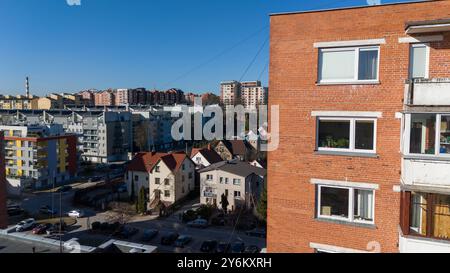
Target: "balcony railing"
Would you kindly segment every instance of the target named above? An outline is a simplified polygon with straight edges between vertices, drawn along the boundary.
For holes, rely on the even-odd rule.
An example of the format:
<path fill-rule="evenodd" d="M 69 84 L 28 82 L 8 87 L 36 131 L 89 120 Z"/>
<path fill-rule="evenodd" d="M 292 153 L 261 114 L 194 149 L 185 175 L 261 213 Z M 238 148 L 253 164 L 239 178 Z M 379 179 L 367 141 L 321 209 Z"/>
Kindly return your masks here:
<path fill-rule="evenodd" d="M 204 197 L 209 198 L 215 198 L 217 197 L 217 193 L 210 191 L 204 191 L 203 194 Z"/>
<path fill-rule="evenodd" d="M 409 80 L 406 82 L 405 95 L 405 104 L 411 106 L 450 106 L 450 78 L 437 78 L 435 79 L 419 79 Z"/>

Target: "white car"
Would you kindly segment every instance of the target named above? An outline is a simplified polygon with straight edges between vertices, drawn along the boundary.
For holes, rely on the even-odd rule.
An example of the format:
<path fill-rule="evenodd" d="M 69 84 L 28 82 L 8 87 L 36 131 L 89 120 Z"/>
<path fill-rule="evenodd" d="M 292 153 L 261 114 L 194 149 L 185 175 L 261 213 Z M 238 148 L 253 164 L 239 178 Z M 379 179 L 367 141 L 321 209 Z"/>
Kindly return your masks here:
<path fill-rule="evenodd" d="M 69 212 L 68 215 L 69 217 L 76 218 L 82 218 L 84 216 L 84 212 L 80 210 L 73 210 Z"/>
<path fill-rule="evenodd" d="M 33 227 L 36 223 L 35 219 L 31 218 L 22 221 L 17 224 L 15 228 L 16 228 L 16 232 L 20 232 L 24 231 Z"/>

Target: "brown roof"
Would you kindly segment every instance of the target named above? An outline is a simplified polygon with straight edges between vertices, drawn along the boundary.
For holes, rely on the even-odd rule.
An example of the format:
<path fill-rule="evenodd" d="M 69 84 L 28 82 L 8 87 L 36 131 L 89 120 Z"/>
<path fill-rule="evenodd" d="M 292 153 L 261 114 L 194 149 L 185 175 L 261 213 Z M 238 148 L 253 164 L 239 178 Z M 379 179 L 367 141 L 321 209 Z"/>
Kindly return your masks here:
<path fill-rule="evenodd" d="M 233 155 L 245 155 L 247 150 L 247 148 L 245 142 L 242 140 L 223 140 L 223 142 L 224 144 Z"/>
<path fill-rule="evenodd" d="M 127 167 L 127 171 L 151 172 L 156 165 L 159 161 L 163 161 L 172 171 L 177 171 L 181 166 L 185 159 L 189 157 L 184 153 L 165 153 L 147 152 L 142 153 L 138 153 L 129 164 Z"/>
<path fill-rule="evenodd" d="M 191 158 L 197 154 L 197 153 L 201 153 L 206 160 L 211 164 L 212 164 L 223 161 L 219 154 L 215 151 L 211 149 L 205 148 L 201 149 L 195 148 L 192 150 L 191 157 Z"/>

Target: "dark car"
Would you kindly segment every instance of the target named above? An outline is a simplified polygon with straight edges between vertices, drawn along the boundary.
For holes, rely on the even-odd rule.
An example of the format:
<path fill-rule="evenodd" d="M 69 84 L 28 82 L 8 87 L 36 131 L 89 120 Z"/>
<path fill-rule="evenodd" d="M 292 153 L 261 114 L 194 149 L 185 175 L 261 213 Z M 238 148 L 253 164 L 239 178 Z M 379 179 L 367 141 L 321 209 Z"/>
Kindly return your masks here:
<path fill-rule="evenodd" d="M 131 238 L 132 237 L 140 231 L 136 228 L 129 226 L 124 226 L 118 230 L 115 234 L 115 236 L 120 238 L 127 239 Z M 109 227 L 111 227 L 110 225 Z"/>
<path fill-rule="evenodd" d="M 164 245 L 171 245 L 178 239 L 179 235 L 178 233 L 172 232 L 165 235 L 161 238 L 161 244 Z"/>
<path fill-rule="evenodd" d="M 156 237 L 159 232 L 157 229 L 146 229 L 148 230 L 144 230 L 142 238 L 142 241 L 147 242 L 151 240 Z"/>
<path fill-rule="evenodd" d="M 45 231 L 47 235 L 59 234 L 61 230 L 61 232 L 63 232 L 65 231 L 67 227 L 65 223 L 63 221 L 61 228 L 59 223 L 52 225 Z"/>
<path fill-rule="evenodd" d="M 48 206 L 43 206 L 40 208 L 39 213 L 46 215 L 56 215 L 57 213 L 58 212 L 50 207 L 50 206 L 46 205 Z"/>
<path fill-rule="evenodd" d="M 15 216 L 22 215 L 24 212 L 24 210 L 18 206 L 11 206 L 7 208 L 7 212 L 8 216 L 13 217 L 11 216 Z"/>
<path fill-rule="evenodd" d="M 217 247 L 216 252 L 219 253 L 229 253 L 231 246 L 231 244 L 222 242 L 217 245 Z"/>
<path fill-rule="evenodd" d="M 260 253 L 261 249 L 257 246 L 251 245 L 253 246 L 249 246 L 245 247 L 244 252 L 242 253 L 253 254 Z"/>
<path fill-rule="evenodd" d="M 254 230 L 247 231 L 246 234 L 248 236 L 256 237 L 261 238 L 266 238 L 266 230 L 262 229 L 252 229 Z"/>
<path fill-rule="evenodd" d="M 233 243 L 231 247 L 231 253 L 242 253 L 245 249 L 245 245 L 242 241 L 238 241 L 234 243 Z"/>
<path fill-rule="evenodd" d="M 64 193 L 68 192 L 72 190 L 72 187 L 67 185 L 65 186 L 63 186 L 58 189 L 57 192 Z"/>
<path fill-rule="evenodd" d="M 218 245 L 218 242 L 213 240 L 211 240 L 203 242 L 201 246 L 200 251 L 204 253 L 215 253 Z"/>
<path fill-rule="evenodd" d="M 43 224 L 39 225 L 32 230 L 32 233 L 35 234 L 42 234 L 46 233 L 47 230 L 52 227 L 52 224 Z"/>
<path fill-rule="evenodd" d="M 175 244 L 175 247 L 184 248 L 192 239 L 192 237 L 184 235 L 180 235 L 182 236 L 179 236 L 177 240 L 176 240 L 174 244 Z"/>

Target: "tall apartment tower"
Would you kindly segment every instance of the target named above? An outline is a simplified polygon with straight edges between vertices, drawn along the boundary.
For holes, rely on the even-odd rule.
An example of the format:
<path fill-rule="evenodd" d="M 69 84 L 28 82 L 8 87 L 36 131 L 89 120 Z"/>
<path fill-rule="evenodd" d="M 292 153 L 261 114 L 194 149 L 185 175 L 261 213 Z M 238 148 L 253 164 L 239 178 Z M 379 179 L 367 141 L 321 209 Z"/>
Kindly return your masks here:
<path fill-rule="evenodd" d="M 262 86 L 260 81 L 252 81 L 250 82 L 242 82 L 241 85 L 241 102 L 243 106 L 247 109 L 255 109 L 260 105 L 266 105 L 267 103 L 268 88 Z"/>
<path fill-rule="evenodd" d="M 0 229 L 3 229 L 7 227 L 7 216 L 6 191 L 6 186 L 5 171 L 4 150 L 4 136 L 3 132 L 0 132 Z"/>
<path fill-rule="evenodd" d="M 26 91 L 26 97 L 29 98 L 30 96 L 30 88 L 29 81 L 29 77 L 26 77 L 26 81 L 25 85 Z"/>
<path fill-rule="evenodd" d="M 295 12 L 271 15 L 270 105 L 279 105 L 279 137 L 281 141 L 278 149 L 268 154 L 268 252 L 450 252 L 450 89 L 450 0 L 441 0 L 304 12 Z"/>
<path fill-rule="evenodd" d="M 241 86 L 240 82 L 236 81 L 225 81 L 227 82 L 222 82 L 220 87 L 221 97 L 221 103 L 225 106 L 233 106 L 239 104 L 240 104 L 240 98 Z"/>

